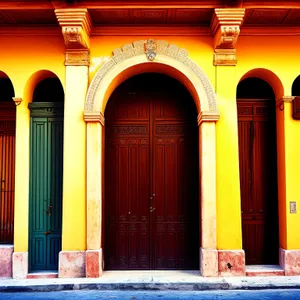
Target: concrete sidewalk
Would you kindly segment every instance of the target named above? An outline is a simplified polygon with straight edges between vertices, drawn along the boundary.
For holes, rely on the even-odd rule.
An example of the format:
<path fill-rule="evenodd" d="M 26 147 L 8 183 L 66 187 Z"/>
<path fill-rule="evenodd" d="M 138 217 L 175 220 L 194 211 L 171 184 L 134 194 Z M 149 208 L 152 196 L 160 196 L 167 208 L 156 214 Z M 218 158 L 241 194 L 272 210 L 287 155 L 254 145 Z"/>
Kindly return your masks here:
<path fill-rule="evenodd" d="M 282 276 L 250 277 L 230 277 L 206 278 L 199 276 L 199 272 L 195 271 L 116 271 L 107 271 L 99 278 L 41 279 L 28 279 L 24 280 L 6 279 L 0 279 L 0 292 L 37 292 L 71 290 L 187 290 L 191 291 L 204 290 L 245 290 L 250 289 L 254 290 L 263 289 L 300 289 L 300 276 L 292 276 L 294 277 Z"/>

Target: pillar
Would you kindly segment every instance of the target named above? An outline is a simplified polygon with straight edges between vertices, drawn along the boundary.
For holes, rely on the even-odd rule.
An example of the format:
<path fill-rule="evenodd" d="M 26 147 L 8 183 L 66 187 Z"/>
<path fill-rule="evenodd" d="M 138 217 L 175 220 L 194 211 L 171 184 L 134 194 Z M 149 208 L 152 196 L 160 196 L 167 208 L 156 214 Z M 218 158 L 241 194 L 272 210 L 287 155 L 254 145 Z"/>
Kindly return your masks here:
<path fill-rule="evenodd" d="M 279 208 L 279 217 L 280 259 L 280 263 L 287 276 L 300 275 L 300 238 L 298 230 L 300 225 L 299 200 L 300 194 L 299 179 L 300 160 L 299 156 L 300 148 L 300 144 L 297 138 L 300 131 L 300 122 L 293 119 L 293 96 L 284 96 L 278 107 L 280 111 L 277 110 L 277 133 L 278 155 Z"/>
<path fill-rule="evenodd" d="M 59 277 L 85 277 L 86 247 L 86 126 L 83 115 L 85 99 L 88 86 L 89 64 L 89 36 L 91 29 L 91 22 L 87 9 L 57 9 L 55 12 L 59 23 L 61 27 L 66 47 L 66 76 L 64 126 L 64 145 L 63 192 L 63 213 L 62 236 L 62 250 L 59 255 Z"/>
<path fill-rule="evenodd" d="M 200 149 L 199 153 L 200 157 L 199 161 L 200 165 L 200 187 L 201 211 L 200 215 L 201 223 L 201 236 L 200 259 L 200 272 L 202 276 L 209 277 L 214 277 L 218 276 L 218 255 L 217 246 L 216 223 L 216 168 L 216 136 L 215 123 L 219 118 L 219 114 L 204 113 L 200 113 L 198 118 L 199 130 L 199 136 Z"/>
<path fill-rule="evenodd" d="M 29 200 L 29 171 L 30 143 L 29 145 L 30 137 L 30 112 L 27 106 L 29 102 L 25 101 L 22 101 L 22 98 L 17 97 L 13 98 L 17 106 L 16 113 L 16 138 L 15 151 L 16 155 L 15 162 L 15 190 L 14 233 L 14 251 L 12 259 L 13 266 L 12 271 L 13 278 L 18 279 L 23 279 L 27 277 L 28 271 L 28 232 L 29 222 L 28 218 Z"/>
<path fill-rule="evenodd" d="M 102 199 L 102 178 L 103 164 L 102 159 L 103 155 L 102 151 L 103 147 L 104 117 L 101 112 L 85 112 L 84 117 L 87 124 L 87 241 L 86 264 L 86 277 L 100 277 L 103 272 L 103 262 L 102 239 L 102 206 L 103 208 Z"/>
<path fill-rule="evenodd" d="M 217 148 L 217 236 L 218 262 L 218 271 L 220 276 L 238 276 L 245 275 L 245 257 L 242 245 L 241 210 L 239 168 L 237 106 L 236 101 L 236 90 L 237 84 L 235 70 L 235 66 L 237 62 L 235 45 L 236 45 L 245 12 L 244 8 L 224 8 L 222 9 L 215 9 L 215 13 L 212 22 L 212 30 L 214 37 L 214 63 L 216 70 L 216 81 L 215 85 L 219 108 L 221 116 L 216 126 Z"/>

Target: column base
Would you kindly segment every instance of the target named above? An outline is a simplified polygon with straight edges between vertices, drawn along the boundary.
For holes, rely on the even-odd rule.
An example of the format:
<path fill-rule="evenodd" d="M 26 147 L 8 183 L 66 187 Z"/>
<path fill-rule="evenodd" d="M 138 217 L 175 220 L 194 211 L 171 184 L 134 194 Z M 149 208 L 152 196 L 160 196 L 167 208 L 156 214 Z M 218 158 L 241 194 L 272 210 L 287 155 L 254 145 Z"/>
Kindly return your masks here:
<path fill-rule="evenodd" d="M 16 279 L 25 279 L 27 278 L 28 270 L 28 252 L 14 252 L 12 257 L 13 262 L 12 267 L 13 265 L 13 278 Z"/>
<path fill-rule="evenodd" d="M 295 276 L 300 275 L 300 250 L 287 250 L 280 248 L 280 252 L 279 256 L 280 260 L 280 266 L 284 269 L 286 277 L 287 276 Z"/>
<path fill-rule="evenodd" d="M 0 245 L 0 278 L 11 278 L 12 276 L 12 258 L 14 247 L 13 245 Z"/>
<path fill-rule="evenodd" d="M 59 273 L 58 277 L 61 278 L 74 278 L 85 277 L 86 261 L 86 255 L 85 251 L 61 251 L 59 254 Z"/>
<path fill-rule="evenodd" d="M 219 250 L 218 253 L 218 268 L 219 276 L 245 276 L 245 255 L 244 250 Z"/>
<path fill-rule="evenodd" d="M 103 253 L 102 248 L 98 250 L 87 250 L 86 253 L 86 277 L 95 278 L 100 277 L 103 273 Z"/>
<path fill-rule="evenodd" d="M 218 275 L 218 251 L 215 249 L 207 250 L 209 249 L 203 249 L 201 246 L 200 251 L 200 272 L 201 276 L 206 277 L 217 277 Z"/>

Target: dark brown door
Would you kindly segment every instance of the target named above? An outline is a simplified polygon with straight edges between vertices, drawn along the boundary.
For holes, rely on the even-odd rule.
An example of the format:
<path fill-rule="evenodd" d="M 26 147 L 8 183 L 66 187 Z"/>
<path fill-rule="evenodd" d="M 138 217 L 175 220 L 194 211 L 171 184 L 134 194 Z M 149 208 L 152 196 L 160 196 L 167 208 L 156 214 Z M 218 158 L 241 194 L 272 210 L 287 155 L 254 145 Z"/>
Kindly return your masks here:
<path fill-rule="evenodd" d="M 273 100 L 238 100 L 239 152 L 242 217 L 243 248 L 246 256 L 246 264 L 274 264 L 278 263 L 278 211 L 277 186 L 277 169 L 276 146 L 276 124 L 275 105 Z"/>
<path fill-rule="evenodd" d="M 9 244 L 13 244 L 14 220 L 14 190 L 15 182 L 14 178 L 15 172 L 15 113 L 16 109 L 13 101 L 8 102 L 0 102 L 0 243 Z"/>
<path fill-rule="evenodd" d="M 187 91 L 177 81 L 159 74 L 147 74 L 134 77 L 124 83 L 116 89 L 108 103 L 105 114 L 106 122 L 105 155 L 105 269 L 198 269 L 199 236 L 198 177 L 198 130 L 196 120 L 196 110 L 193 100 Z"/>

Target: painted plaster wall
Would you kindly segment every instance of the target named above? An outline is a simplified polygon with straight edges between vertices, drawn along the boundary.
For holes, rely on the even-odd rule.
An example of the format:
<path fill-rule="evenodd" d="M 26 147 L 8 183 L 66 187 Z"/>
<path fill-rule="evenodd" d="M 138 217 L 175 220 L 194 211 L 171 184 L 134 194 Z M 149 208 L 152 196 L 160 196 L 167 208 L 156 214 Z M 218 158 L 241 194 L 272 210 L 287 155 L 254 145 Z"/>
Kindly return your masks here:
<path fill-rule="evenodd" d="M 216 128 L 217 134 L 217 157 L 218 161 L 217 172 L 217 235 L 218 249 L 242 249 L 241 235 L 240 202 L 236 113 L 236 87 L 240 78 L 249 71 L 256 68 L 265 68 L 275 73 L 283 84 L 284 90 L 281 95 L 279 83 L 268 72 L 263 76 L 270 77 L 270 82 L 278 93 L 279 98 L 284 95 L 290 95 L 292 82 L 300 73 L 297 67 L 298 48 L 285 46 L 300 44 L 300 37 L 240 37 L 237 46 L 238 63 L 236 67 L 213 67 L 213 58 L 212 37 L 199 37 L 151 36 L 151 38 L 162 39 L 188 50 L 190 58 L 194 60 L 203 70 L 209 78 L 217 94 L 221 116 Z M 22 104 L 18 107 L 17 138 L 16 197 L 15 228 L 15 251 L 27 251 L 28 239 L 28 228 L 29 130 L 29 113 L 27 105 L 31 98 L 31 94 L 36 83 L 48 73 L 39 72 L 37 76 L 31 76 L 39 70 L 48 70 L 54 73 L 60 80 L 65 88 L 66 69 L 64 65 L 64 47 L 63 38 L 59 36 L 12 36 L 0 36 L 0 44 L 6 47 L 0 47 L 0 70 L 6 73 L 11 79 L 15 89 L 15 95 L 23 98 Z M 281 152 L 278 161 L 280 173 L 279 178 L 280 238 L 281 246 L 287 249 L 300 249 L 300 239 L 296 228 L 300 225 L 300 213 L 290 215 L 288 201 L 297 201 L 299 206 L 300 186 L 297 182 L 300 163 L 300 143 L 295 137 L 300 131 L 300 123 L 291 119 L 291 105 L 285 104 L 284 117 L 278 115 L 278 148 Z M 63 250 L 86 250 L 86 214 L 85 191 L 83 187 L 78 197 L 72 192 L 72 182 L 68 181 L 66 189 L 71 192 L 68 196 L 68 205 L 64 207 L 64 217 L 68 219 L 63 226 Z M 112 50 L 139 39 L 147 39 L 147 36 L 120 36 L 104 37 L 96 36 L 91 38 L 91 63 L 89 75 L 90 82 L 104 59 L 111 56 Z M 85 161 L 81 161 L 76 171 L 85 174 Z M 76 124 L 82 130 L 85 124 L 79 117 Z M 82 104 L 76 102 L 77 109 L 84 106 L 84 98 Z M 69 139 L 77 139 L 76 131 Z M 68 98 L 72 99 L 72 90 Z M 73 67 L 76 74 L 77 67 Z M 286 167 L 286 173 L 282 172 Z"/>
<path fill-rule="evenodd" d="M 238 63 L 236 67 L 237 81 L 245 75 L 248 71 L 258 68 L 262 68 L 266 70 L 258 70 L 252 74 L 269 82 L 275 92 L 276 100 L 281 100 L 282 96 L 290 96 L 293 82 L 300 74 L 299 64 L 300 36 L 255 36 L 240 36 L 237 45 L 237 49 Z M 278 104 L 276 109 L 277 123 L 278 174 L 279 196 L 279 202 L 280 246 L 288 250 L 300 249 L 300 238 L 298 230 L 300 223 L 300 214 L 298 209 L 296 213 L 290 214 L 289 201 L 296 201 L 298 208 L 300 203 L 300 186 L 299 181 L 300 177 L 299 173 L 300 167 L 300 142 L 299 138 L 300 130 L 300 121 L 297 121 L 292 118 L 292 104 L 284 103 L 284 111 L 280 111 Z"/>

